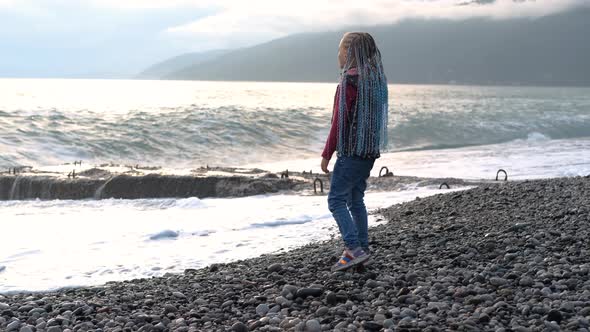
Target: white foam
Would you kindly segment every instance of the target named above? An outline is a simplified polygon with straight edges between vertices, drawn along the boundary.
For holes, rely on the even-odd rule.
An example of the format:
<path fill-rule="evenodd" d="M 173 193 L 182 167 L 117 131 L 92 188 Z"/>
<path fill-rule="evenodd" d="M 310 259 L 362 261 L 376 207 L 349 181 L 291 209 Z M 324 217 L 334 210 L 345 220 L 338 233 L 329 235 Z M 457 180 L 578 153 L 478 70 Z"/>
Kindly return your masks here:
<path fill-rule="evenodd" d="M 532 132 L 527 135 L 527 141 L 531 142 L 540 141 L 547 141 L 551 139 L 552 138 L 548 136 L 538 132 Z"/>
<path fill-rule="evenodd" d="M 176 201 L 175 202 L 175 206 L 179 208 L 186 209 L 194 209 L 203 208 L 207 206 L 203 203 L 203 201 L 195 197 L 190 197 L 192 198 L 180 199 Z"/>
<path fill-rule="evenodd" d="M 27 236 L 6 236 L 0 243 L 0 265 L 8 267 L 0 275 L 0 293 L 22 290 L 37 291 L 75 286 L 100 284 L 113 280 L 121 280 L 162 275 L 168 272 L 180 272 L 187 268 L 198 268 L 209 264 L 247 258 L 270 252 L 289 249 L 314 241 L 327 239 L 338 230 L 328 210 L 326 196 L 298 196 L 281 194 L 229 199 L 179 199 L 72 201 L 24 201 L 0 202 L 0 216 L 5 234 L 22 234 Z M 370 210 L 413 199 L 417 196 L 424 196 L 450 191 L 416 187 L 400 192 L 366 194 L 366 203 Z M 370 225 L 378 224 L 375 217 L 370 217 Z M 159 239 L 150 241 L 151 236 Z"/>
<path fill-rule="evenodd" d="M 580 139 L 555 140 L 545 139 L 532 132 L 531 139 L 513 141 L 508 143 L 450 149 L 385 153 L 377 160 L 372 172 L 372 176 L 378 176 L 380 169 L 385 166 L 396 175 L 401 175 L 440 178 L 449 177 L 468 179 L 495 179 L 496 173 L 499 169 L 505 169 L 508 173 L 510 179 L 532 179 L 569 176 L 584 176 L 590 174 L 590 138 Z M 287 169 L 294 171 L 307 171 L 320 172 L 320 167 L 321 156 L 314 159 L 303 159 L 262 164 L 248 165 L 248 167 L 257 167 L 278 172 Z"/>

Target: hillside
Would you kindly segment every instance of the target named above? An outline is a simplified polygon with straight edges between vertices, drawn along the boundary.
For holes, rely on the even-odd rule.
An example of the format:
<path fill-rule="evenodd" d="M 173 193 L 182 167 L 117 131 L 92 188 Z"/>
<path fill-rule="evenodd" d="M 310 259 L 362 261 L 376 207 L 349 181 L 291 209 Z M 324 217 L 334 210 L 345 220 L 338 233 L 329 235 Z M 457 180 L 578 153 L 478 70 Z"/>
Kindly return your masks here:
<path fill-rule="evenodd" d="M 196 65 L 205 61 L 213 59 L 229 52 L 228 50 L 213 50 L 213 51 L 189 53 L 177 56 L 155 64 L 145 70 L 135 77 L 139 79 L 158 79 L 171 74 L 182 70 L 187 67 Z"/>
<path fill-rule="evenodd" d="M 378 42 L 384 58 L 384 62 L 390 82 L 398 83 L 438 84 L 443 83 L 474 84 L 547 85 L 590 86 L 590 45 L 587 41 L 587 35 L 590 31 L 590 9 L 579 10 L 535 19 L 525 18 L 504 20 L 474 19 L 460 21 L 438 20 L 407 20 L 394 25 L 368 28 L 351 28 L 346 30 L 364 30 L 372 33 Z M 336 63 L 337 46 L 344 31 L 297 34 L 252 47 L 233 51 L 183 68 L 162 77 L 168 79 L 209 80 L 296 81 L 334 81 L 338 74 Z"/>

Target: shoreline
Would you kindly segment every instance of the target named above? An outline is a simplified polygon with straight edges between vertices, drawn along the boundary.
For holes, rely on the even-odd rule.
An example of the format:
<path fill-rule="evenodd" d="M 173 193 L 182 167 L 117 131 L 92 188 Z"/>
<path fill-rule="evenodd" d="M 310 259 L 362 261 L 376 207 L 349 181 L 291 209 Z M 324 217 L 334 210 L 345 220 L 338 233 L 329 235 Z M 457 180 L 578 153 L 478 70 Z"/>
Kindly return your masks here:
<path fill-rule="evenodd" d="M 362 272 L 331 273 L 329 269 L 341 251 L 339 239 L 310 244 L 291 251 L 193 270 L 177 275 L 108 283 L 100 287 L 73 288 L 52 292 L 0 295 L 0 329 L 35 327 L 37 331 L 87 331 L 101 329 L 105 331 L 212 331 L 348 330 L 385 331 L 444 330 L 512 330 L 524 331 L 562 329 L 573 330 L 590 328 L 590 263 L 590 177 L 574 177 L 516 182 L 484 183 L 473 189 L 420 199 L 379 210 L 388 223 L 370 229 L 373 263 Z"/>

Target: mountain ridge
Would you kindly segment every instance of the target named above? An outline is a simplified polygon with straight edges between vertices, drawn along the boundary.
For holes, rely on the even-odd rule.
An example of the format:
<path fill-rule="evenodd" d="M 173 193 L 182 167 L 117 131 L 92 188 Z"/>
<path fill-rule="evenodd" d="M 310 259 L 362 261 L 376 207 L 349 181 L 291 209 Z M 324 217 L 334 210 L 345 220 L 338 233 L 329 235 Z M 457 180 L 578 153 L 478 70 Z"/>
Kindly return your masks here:
<path fill-rule="evenodd" d="M 253 81 L 335 82 L 338 76 L 336 61 L 337 46 L 344 31 L 361 30 L 371 32 L 379 44 L 390 83 L 429 84 L 537 85 L 590 86 L 590 44 L 585 39 L 590 30 L 590 8 L 572 11 L 538 18 L 524 18 L 500 20 L 486 19 L 469 19 L 457 21 L 441 20 L 407 20 L 391 25 L 366 28 L 352 27 L 346 30 L 292 35 L 250 47 L 231 51 L 186 67 L 162 76 L 163 79 Z"/>

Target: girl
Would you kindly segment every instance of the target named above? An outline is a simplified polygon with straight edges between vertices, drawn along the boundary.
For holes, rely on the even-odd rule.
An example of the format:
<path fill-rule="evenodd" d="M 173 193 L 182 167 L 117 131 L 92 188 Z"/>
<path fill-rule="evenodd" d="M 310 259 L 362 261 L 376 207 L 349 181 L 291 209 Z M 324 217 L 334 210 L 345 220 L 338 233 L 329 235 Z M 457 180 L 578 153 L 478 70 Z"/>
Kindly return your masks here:
<path fill-rule="evenodd" d="M 328 164 L 336 149 L 338 158 L 334 166 L 328 198 L 329 208 L 338 225 L 345 247 L 342 256 L 331 270 L 335 271 L 344 270 L 352 266 L 365 262 L 369 257 L 367 213 L 364 201 L 364 193 L 366 189 L 366 182 L 375 161 L 380 155 L 380 149 L 385 147 L 387 139 L 388 97 L 387 81 L 384 72 L 380 53 L 372 36 L 367 33 L 351 32 L 344 34 L 339 46 L 338 59 L 341 71 L 341 77 L 335 96 L 331 129 L 322 156 L 321 169 L 328 174 Z"/>

